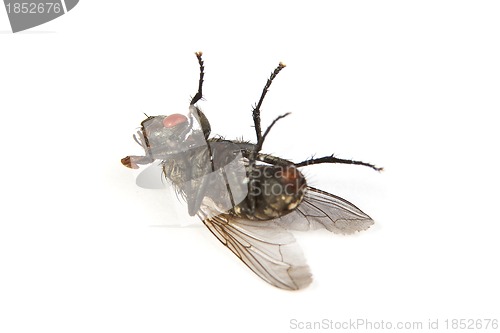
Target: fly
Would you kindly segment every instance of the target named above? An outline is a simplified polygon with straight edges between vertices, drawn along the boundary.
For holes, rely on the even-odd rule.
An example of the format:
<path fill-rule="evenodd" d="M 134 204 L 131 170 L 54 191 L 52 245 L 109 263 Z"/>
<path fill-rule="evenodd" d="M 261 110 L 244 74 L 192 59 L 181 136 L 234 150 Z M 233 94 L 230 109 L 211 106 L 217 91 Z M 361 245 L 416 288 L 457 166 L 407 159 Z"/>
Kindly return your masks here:
<path fill-rule="evenodd" d="M 311 164 L 334 163 L 362 165 L 378 171 L 383 170 L 370 163 L 337 158 L 332 155 L 310 159 L 297 163 L 262 152 L 263 143 L 273 126 L 288 113 L 279 116 L 262 132 L 260 116 L 261 105 L 274 79 L 285 66 L 282 62 L 271 74 L 252 113 L 256 136 L 256 143 L 212 137 L 209 120 L 196 104 L 201 98 L 204 79 L 204 63 L 201 52 L 196 53 L 200 70 L 198 90 L 191 101 L 187 113 L 155 116 L 147 116 L 134 138 L 143 148 L 144 156 L 127 156 L 120 161 L 131 169 L 159 160 L 165 177 L 187 203 L 190 216 L 197 215 L 214 235 L 255 273 L 268 283 L 279 288 L 293 290 L 302 289 L 312 282 L 311 274 L 302 252 L 291 231 L 298 230 L 326 229 L 335 233 L 348 234 L 367 229 L 374 223 L 372 219 L 353 204 L 337 196 L 309 186 L 300 169 Z"/>

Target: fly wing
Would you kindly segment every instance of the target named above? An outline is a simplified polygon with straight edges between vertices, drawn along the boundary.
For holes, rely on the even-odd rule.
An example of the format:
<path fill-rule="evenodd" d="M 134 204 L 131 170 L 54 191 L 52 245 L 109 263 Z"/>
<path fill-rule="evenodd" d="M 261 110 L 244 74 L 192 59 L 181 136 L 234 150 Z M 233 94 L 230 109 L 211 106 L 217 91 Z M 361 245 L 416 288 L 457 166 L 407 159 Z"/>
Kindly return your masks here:
<path fill-rule="evenodd" d="M 292 212 L 275 220 L 280 225 L 285 229 L 307 231 L 305 230 L 319 229 L 324 228 L 332 232 L 342 234 L 351 234 L 355 232 L 368 229 L 374 222 L 370 217 L 350 202 L 327 192 L 309 186 L 301 204 Z"/>
<path fill-rule="evenodd" d="M 206 218 L 201 217 L 204 223 L 213 234 L 254 272 L 264 280 L 272 285 L 282 289 L 295 290 L 304 288 L 312 282 L 311 274 L 302 252 L 293 235 L 272 221 L 252 221 L 233 217 L 227 214 L 223 214 Z"/>

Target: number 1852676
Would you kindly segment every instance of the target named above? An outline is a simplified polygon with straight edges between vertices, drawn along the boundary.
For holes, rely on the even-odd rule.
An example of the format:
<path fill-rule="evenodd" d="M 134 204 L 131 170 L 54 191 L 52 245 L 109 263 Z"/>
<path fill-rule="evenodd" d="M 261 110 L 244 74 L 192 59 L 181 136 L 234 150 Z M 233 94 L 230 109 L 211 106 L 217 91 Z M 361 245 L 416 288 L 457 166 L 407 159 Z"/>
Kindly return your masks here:
<path fill-rule="evenodd" d="M 21 14 L 19 13 L 26 14 L 35 14 L 52 13 L 59 14 L 62 10 L 60 3 L 54 3 L 50 2 L 44 3 L 17 2 L 15 3 L 7 3 L 6 8 L 8 13 Z"/>

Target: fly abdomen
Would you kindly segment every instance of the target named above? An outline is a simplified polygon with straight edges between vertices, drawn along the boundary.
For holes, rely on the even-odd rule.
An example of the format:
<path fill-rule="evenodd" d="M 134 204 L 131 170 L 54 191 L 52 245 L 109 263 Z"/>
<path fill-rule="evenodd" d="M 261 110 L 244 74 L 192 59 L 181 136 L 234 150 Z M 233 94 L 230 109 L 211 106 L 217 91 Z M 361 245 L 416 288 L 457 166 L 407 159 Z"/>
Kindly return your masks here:
<path fill-rule="evenodd" d="M 280 166 L 256 165 L 252 173 L 254 180 L 252 188 L 249 188 L 249 193 L 246 199 L 234 207 L 234 211 L 235 215 L 245 217 L 249 219 L 268 220 L 276 218 L 287 214 L 295 209 L 301 202 L 304 196 L 307 186 L 304 175 L 294 166 Z M 250 201 L 255 199 L 255 207 L 252 212 Z"/>

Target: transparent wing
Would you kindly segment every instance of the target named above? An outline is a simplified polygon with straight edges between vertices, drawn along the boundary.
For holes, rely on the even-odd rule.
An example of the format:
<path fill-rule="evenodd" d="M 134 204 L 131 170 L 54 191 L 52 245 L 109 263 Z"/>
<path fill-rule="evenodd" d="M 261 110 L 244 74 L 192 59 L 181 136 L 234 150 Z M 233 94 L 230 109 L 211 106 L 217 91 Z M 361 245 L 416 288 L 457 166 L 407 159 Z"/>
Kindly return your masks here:
<path fill-rule="evenodd" d="M 275 220 L 279 225 L 286 229 L 303 231 L 308 230 L 324 228 L 334 233 L 349 234 L 368 229 L 374 222 L 370 217 L 350 202 L 327 192 L 309 186 L 302 202 L 294 211 L 280 218 Z"/>
<path fill-rule="evenodd" d="M 242 219 L 236 219 L 226 214 L 206 218 L 201 217 L 204 223 L 213 234 L 254 272 L 264 280 L 272 285 L 282 289 L 294 290 L 301 289 L 309 285 L 312 281 L 311 273 L 307 265 L 303 254 L 293 235 L 272 221 L 253 221 Z"/>

